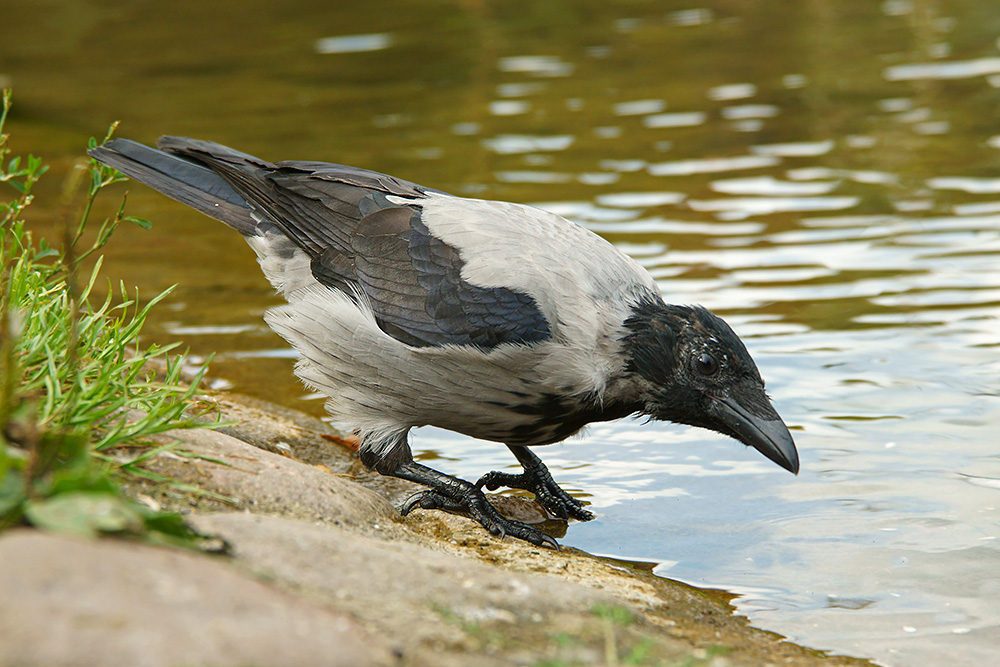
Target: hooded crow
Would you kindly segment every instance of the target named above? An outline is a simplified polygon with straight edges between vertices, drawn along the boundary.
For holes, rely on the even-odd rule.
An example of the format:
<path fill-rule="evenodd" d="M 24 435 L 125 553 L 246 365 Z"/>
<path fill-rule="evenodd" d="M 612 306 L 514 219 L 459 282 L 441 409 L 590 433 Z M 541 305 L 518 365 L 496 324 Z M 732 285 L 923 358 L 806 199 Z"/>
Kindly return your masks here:
<path fill-rule="evenodd" d="M 497 513 L 482 491 L 504 487 L 528 490 L 552 516 L 586 521 L 594 515 L 557 485 L 533 447 L 562 441 L 589 423 L 636 415 L 711 429 L 739 440 L 795 474 L 799 458 L 790 433 L 765 394 L 763 379 L 741 340 L 724 321 L 702 307 L 667 304 L 648 272 L 601 237 L 552 213 L 519 204 L 461 198 L 372 171 L 330 163 L 297 161 L 267 162 L 216 143 L 164 136 L 157 149 L 119 138 L 89 151 L 93 158 L 236 229 L 254 250 L 266 277 L 288 303 L 267 313 L 264 320 L 302 355 L 294 370 L 304 383 L 328 397 L 327 409 L 336 419 L 357 429 L 362 463 L 378 472 L 427 486 L 401 506 L 403 516 L 416 507 L 464 513 L 496 536 L 510 535 L 538 545 L 558 546 L 551 536 Z M 489 472 L 474 484 L 414 462 L 407 439 L 411 427 L 431 425 L 506 445 L 524 469 L 520 474 Z"/>

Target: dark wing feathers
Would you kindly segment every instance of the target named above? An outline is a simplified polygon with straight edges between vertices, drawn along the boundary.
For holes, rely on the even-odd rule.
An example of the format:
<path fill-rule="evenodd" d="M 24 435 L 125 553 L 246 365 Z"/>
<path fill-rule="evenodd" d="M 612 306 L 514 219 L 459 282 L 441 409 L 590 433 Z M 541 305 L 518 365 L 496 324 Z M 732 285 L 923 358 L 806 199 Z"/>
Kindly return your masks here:
<path fill-rule="evenodd" d="M 96 150 L 95 157 L 174 198 L 219 219 L 246 234 L 255 234 L 249 207 L 281 231 L 311 257 L 311 271 L 318 282 L 354 296 L 360 293 L 371 307 L 379 327 L 389 335 L 411 346 L 470 345 L 485 349 L 508 343 L 529 344 L 551 337 L 550 325 L 530 295 L 502 287 L 478 287 L 461 278 L 464 262 L 459 251 L 435 236 L 421 217 L 420 199 L 432 190 L 376 172 L 329 163 L 289 161 L 272 164 L 214 143 L 164 136 L 159 145 L 165 152 L 117 139 Z M 413 202 L 406 205 L 390 202 L 389 196 L 401 196 Z M 140 157 L 118 159 L 117 155 L 141 150 Z M 238 216 L 228 211 L 233 207 L 240 207 Z"/>
<path fill-rule="evenodd" d="M 546 339 L 551 335 L 549 324 L 531 297 L 518 291 L 502 288 L 487 288 L 471 285 L 461 277 L 461 270 L 464 263 L 458 251 L 432 234 L 422 220 L 416 214 L 412 219 L 408 252 L 420 285 L 427 292 L 426 309 L 430 316 L 446 334 L 467 344 L 488 348 L 507 343 L 531 343 Z"/>
<path fill-rule="evenodd" d="M 458 252 L 430 233 L 416 208 L 395 206 L 375 211 L 361 218 L 351 242 L 357 280 L 368 299 L 383 329 L 410 345 L 458 344 L 489 348 L 506 343 L 531 343 L 549 337 L 549 326 L 532 299 L 526 295 L 503 288 L 483 288 L 470 284 L 461 277 L 463 262 Z"/>
<path fill-rule="evenodd" d="M 117 139 L 90 150 L 90 155 L 101 162 L 160 192 L 165 195 L 227 224 L 243 234 L 252 234 L 255 226 L 249 204 L 223 178 L 207 167 L 126 139 Z"/>
<path fill-rule="evenodd" d="M 212 169 L 236 190 L 258 211 L 311 256 L 315 256 L 331 245 L 340 248 L 344 247 L 349 238 L 350 226 L 345 230 L 342 225 L 325 223 L 323 217 L 343 217 L 345 223 L 350 220 L 336 208 L 329 208 L 318 204 L 315 198 L 291 191 L 280 183 L 274 166 L 254 160 L 240 160 L 225 153 L 220 160 L 200 146 L 193 150 L 171 149 L 179 155 L 197 160 Z M 300 178 L 306 174 L 299 173 Z"/>

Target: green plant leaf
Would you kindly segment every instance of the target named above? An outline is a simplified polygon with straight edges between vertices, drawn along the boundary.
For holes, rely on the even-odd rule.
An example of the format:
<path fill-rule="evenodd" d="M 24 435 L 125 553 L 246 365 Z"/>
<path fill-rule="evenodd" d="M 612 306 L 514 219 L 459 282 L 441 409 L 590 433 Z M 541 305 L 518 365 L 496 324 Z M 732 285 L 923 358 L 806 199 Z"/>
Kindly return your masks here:
<path fill-rule="evenodd" d="M 125 216 L 123 219 L 128 222 L 135 224 L 144 229 L 148 230 L 152 228 L 152 222 L 146 219 L 140 217 L 132 216 Z"/>
<path fill-rule="evenodd" d="M 623 606 L 603 603 L 598 603 L 593 606 L 591 610 L 594 615 L 598 617 L 620 626 L 627 626 L 634 622 L 634 614 Z"/>
<path fill-rule="evenodd" d="M 90 492 L 116 494 L 120 488 L 101 466 L 92 461 L 88 453 L 86 460 L 80 461 L 71 467 L 60 468 L 52 473 L 51 478 L 46 490 L 49 496 L 77 492 Z"/>
<path fill-rule="evenodd" d="M 0 526 L 3 522 L 3 518 L 18 509 L 23 503 L 26 496 L 23 475 L 11 465 L 0 478 Z"/>
<path fill-rule="evenodd" d="M 57 495 L 47 499 L 26 501 L 24 511 L 26 519 L 33 525 L 48 531 L 71 534 L 84 537 L 95 537 L 103 533 L 139 532 L 144 524 L 143 517 L 122 498 L 111 493 L 97 492 L 72 492 Z"/>

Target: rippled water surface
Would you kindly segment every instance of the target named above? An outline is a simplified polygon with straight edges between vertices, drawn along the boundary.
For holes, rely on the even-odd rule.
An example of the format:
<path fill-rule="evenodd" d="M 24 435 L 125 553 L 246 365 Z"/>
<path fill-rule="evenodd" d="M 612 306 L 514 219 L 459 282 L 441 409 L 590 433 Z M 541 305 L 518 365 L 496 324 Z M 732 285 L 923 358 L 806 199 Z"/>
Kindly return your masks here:
<path fill-rule="evenodd" d="M 592 426 L 584 435 L 540 451 L 559 481 L 592 503 L 600 519 L 571 526 L 564 543 L 620 558 L 653 561 L 659 575 L 738 593 L 735 605 L 756 624 L 810 646 L 901 665 L 994 663 L 1000 652 L 1000 15 L 995 0 L 811 0 L 803 2 L 408 2 L 370 4 L 246 2 L 237 13 L 219 3 L 54 2 L 47 12 L 9 7 L 0 34 L 0 75 L 15 85 L 14 146 L 53 161 L 52 194 L 89 136 L 121 118 L 120 135 L 150 142 L 163 132 L 211 138 L 266 157 L 323 159 L 369 167 L 460 194 L 529 202 L 569 217 L 612 240 L 652 272 L 670 302 L 705 304 L 730 320 L 749 346 L 800 448 L 803 470 L 796 478 L 734 442 L 705 431 L 628 420 Z M 109 249 L 107 273 L 147 293 L 179 283 L 151 333 L 160 339 L 182 338 L 199 354 L 218 352 L 212 371 L 239 390 L 320 411 L 290 376 L 292 357 L 259 320 L 275 301 L 241 240 L 221 226 L 133 185 L 129 208 L 157 223 L 152 233 L 125 229 Z M 504 448 L 429 429 L 416 433 L 413 445 L 445 470 L 471 478 L 513 462 Z"/>

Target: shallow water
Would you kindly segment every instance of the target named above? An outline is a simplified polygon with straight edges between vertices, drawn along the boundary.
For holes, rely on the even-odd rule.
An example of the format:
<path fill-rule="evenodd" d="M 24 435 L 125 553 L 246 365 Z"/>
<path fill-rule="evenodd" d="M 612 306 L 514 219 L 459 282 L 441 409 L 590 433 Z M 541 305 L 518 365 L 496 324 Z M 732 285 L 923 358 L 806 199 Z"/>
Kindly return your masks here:
<path fill-rule="evenodd" d="M 603 555 L 654 562 L 660 575 L 739 594 L 734 604 L 755 623 L 806 645 L 898 665 L 990 663 L 1000 654 L 1000 128 L 1000 17 L 994 1 L 815 0 L 799 3 L 705 2 L 698 6 L 669 2 L 438 3 L 397 1 L 330 10 L 327 3 L 242 3 L 239 14 L 215 4 L 179 2 L 154 10 L 143 3 L 54 3 L 47 12 L 8 7 L 0 40 L 0 75 L 12 79 L 18 104 L 10 126 L 15 148 L 44 154 L 56 167 L 43 194 L 54 192 L 88 135 L 101 135 L 111 119 L 123 120 L 119 135 L 149 142 L 163 132 L 211 138 L 269 158 L 327 159 L 376 169 L 456 193 L 533 203 L 574 219 L 610 239 L 650 269 L 670 302 L 703 304 L 722 314 L 742 334 L 800 448 L 802 471 L 796 478 L 734 442 L 704 431 L 628 420 L 593 426 L 582 436 L 540 451 L 558 480 L 594 505 L 598 520 L 571 526 L 564 542 Z M 182 338 L 199 354 L 218 353 L 212 371 L 238 390 L 320 411 L 290 375 L 292 357 L 259 318 L 274 299 L 242 242 L 227 229 L 132 185 L 129 210 L 156 222 L 153 232 L 124 229 L 108 250 L 107 273 L 148 294 L 179 284 L 150 333 L 160 339 Z M 470 478 L 513 462 L 503 448 L 427 428 L 415 434 L 414 447 L 439 467 Z"/>

